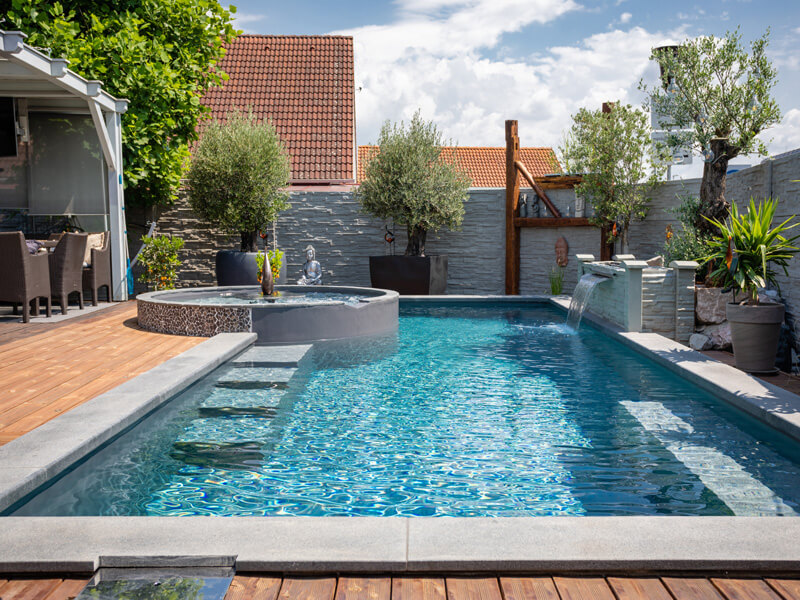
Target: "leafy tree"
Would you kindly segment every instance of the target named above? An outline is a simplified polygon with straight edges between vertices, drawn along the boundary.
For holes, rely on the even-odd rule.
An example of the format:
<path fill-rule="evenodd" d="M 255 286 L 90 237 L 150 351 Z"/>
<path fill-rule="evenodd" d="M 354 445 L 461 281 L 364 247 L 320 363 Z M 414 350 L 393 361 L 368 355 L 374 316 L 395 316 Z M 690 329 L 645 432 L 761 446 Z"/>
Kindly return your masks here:
<path fill-rule="evenodd" d="M 575 189 L 576 195 L 595 208 L 595 224 L 604 226 L 616 223 L 623 250 L 627 252 L 629 227 L 632 221 L 645 219 L 648 211 L 652 192 L 666 168 L 664 148 L 655 148 L 651 141 L 647 115 L 643 110 L 614 102 L 608 111 L 581 109 L 573 117 L 573 124 L 564 137 L 564 141 L 560 149 L 567 172 L 583 173 L 583 180 Z"/>
<path fill-rule="evenodd" d="M 678 46 L 653 49 L 652 56 L 661 66 L 663 85 L 652 88 L 642 84 L 641 88 L 649 94 L 651 107 L 678 130 L 688 130 L 688 134 L 677 133 L 670 136 L 672 145 L 692 144 L 702 153 L 705 164 L 700 192 L 701 210 L 696 226 L 701 232 L 712 233 L 713 227 L 705 217 L 721 221 L 727 216 L 730 205 L 725 199 L 726 174 L 729 161 L 738 155 L 756 152 L 762 156 L 767 153 L 764 143 L 756 137 L 759 133 L 780 121 L 780 109 L 770 93 L 776 82 L 777 72 L 766 55 L 770 30 L 750 45 L 749 52 L 743 45 L 738 29 L 722 38 L 710 36 L 687 40 Z"/>
<path fill-rule="evenodd" d="M 5 18 L 4 29 L 18 29 L 28 34 L 28 44 L 48 49 L 52 56 L 70 59 L 70 69 L 89 79 L 102 80 L 105 90 L 117 97 L 130 99 L 129 109 L 122 117 L 126 198 L 129 204 L 147 205 L 171 202 L 175 197 L 189 152 L 188 147 L 197 137 L 196 129 L 199 119 L 209 110 L 200 104 L 200 99 L 210 87 L 220 84 L 227 77 L 216 67 L 224 54 L 223 43 L 231 40 L 236 33 L 231 24 L 231 13 L 216 0 L 102 0 L 0 0 Z"/>
<path fill-rule="evenodd" d="M 187 177 L 190 204 L 195 212 L 204 219 L 228 232 L 241 235 L 241 251 L 255 252 L 258 233 L 267 229 L 281 211 L 288 208 L 286 187 L 290 176 L 290 159 L 271 122 L 259 122 L 253 114 L 234 111 L 228 115 L 226 123 L 215 120 L 206 127 L 193 155 Z"/>
<path fill-rule="evenodd" d="M 471 181 L 465 171 L 457 164 L 444 160 L 441 147 L 445 144 L 441 134 L 432 122 L 424 122 L 418 110 L 407 127 L 403 122 L 392 124 L 388 121 L 383 125 L 378 140 L 379 150 L 366 166 L 366 176 L 358 191 L 358 197 L 364 211 L 383 220 L 391 219 L 407 227 L 408 241 L 405 256 L 424 256 L 427 232 L 437 230 L 443 227 L 458 228 L 463 220 L 465 202 Z"/>

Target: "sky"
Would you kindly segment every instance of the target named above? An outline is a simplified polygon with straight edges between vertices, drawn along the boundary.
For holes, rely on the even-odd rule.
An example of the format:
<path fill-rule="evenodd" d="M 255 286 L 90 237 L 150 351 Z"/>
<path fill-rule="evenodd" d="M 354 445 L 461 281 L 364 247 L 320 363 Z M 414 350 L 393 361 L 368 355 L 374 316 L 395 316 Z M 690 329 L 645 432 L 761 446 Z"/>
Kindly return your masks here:
<path fill-rule="evenodd" d="M 504 120 L 518 119 L 521 146 L 559 146 L 575 112 L 582 107 L 599 108 L 605 100 L 641 105 L 645 97 L 638 88 L 639 80 L 655 84 L 659 69 L 649 58 L 651 48 L 701 35 L 722 36 L 740 26 L 744 41 L 748 43 L 771 28 L 769 55 L 778 70 L 778 82 L 773 92 L 782 110 L 782 122 L 762 134 L 772 155 L 800 147 L 800 0 L 669 0 L 395 0 L 391 2 L 357 0 L 276 2 L 259 0 L 238 0 L 235 26 L 246 33 L 311 35 L 316 34 L 350 35 L 354 37 L 357 135 L 359 145 L 376 141 L 382 122 L 408 119 L 418 108 L 426 119 L 433 120 L 447 138 L 462 146 L 504 146 Z M 673 168 L 674 177 L 694 177 L 702 174 L 702 161 L 696 156 L 692 165 Z M 756 156 L 735 158 L 735 164 L 756 164 L 763 159 Z"/>

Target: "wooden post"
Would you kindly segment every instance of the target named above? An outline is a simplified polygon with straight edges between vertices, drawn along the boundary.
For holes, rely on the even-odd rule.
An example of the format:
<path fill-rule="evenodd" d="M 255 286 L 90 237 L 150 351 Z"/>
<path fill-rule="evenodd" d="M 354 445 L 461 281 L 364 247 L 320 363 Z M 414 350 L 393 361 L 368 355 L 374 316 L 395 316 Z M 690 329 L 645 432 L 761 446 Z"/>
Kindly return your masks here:
<path fill-rule="evenodd" d="M 517 120 L 507 120 L 505 124 L 506 134 L 506 206 L 505 291 L 507 295 L 519 295 L 520 249 L 520 228 L 514 224 L 518 206 L 520 185 L 518 171 L 516 164 L 520 159 L 518 124 Z"/>

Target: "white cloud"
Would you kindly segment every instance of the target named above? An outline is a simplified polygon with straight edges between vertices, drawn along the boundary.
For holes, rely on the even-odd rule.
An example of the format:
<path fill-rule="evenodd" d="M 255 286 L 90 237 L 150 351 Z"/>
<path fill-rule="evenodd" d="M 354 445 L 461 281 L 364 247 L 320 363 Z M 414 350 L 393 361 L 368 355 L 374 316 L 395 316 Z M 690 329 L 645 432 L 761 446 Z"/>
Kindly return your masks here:
<path fill-rule="evenodd" d="M 248 24 L 257 23 L 267 18 L 266 15 L 261 14 L 239 13 L 235 13 L 233 21 L 233 25 L 236 29 L 240 29 L 245 33 L 254 33 L 254 31 L 246 27 Z"/>
<path fill-rule="evenodd" d="M 619 19 L 620 23 L 624 24 L 628 23 L 631 19 L 633 14 L 629 12 L 625 12 L 621 14 Z"/>
<path fill-rule="evenodd" d="M 599 108 L 604 101 L 616 100 L 637 105 L 644 99 L 637 88 L 640 78 L 652 82 L 657 79 L 657 68 L 649 59 L 651 47 L 680 41 L 686 38 L 686 29 L 655 33 L 638 26 L 596 33 L 575 44 L 543 48 L 536 54 L 524 57 L 512 55 L 502 36 L 527 26 L 526 33 L 536 37 L 536 23 L 549 24 L 567 12 L 580 9 L 572 0 L 437 0 L 401 0 L 398 22 L 337 32 L 354 36 L 357 88 L 361 88 L 356 97 L 358 143 L 363 144 L 375 141 L 383 121 L 407 119 L 419 108 L 426 119 L 432 119 L 448 138 L 453 138 L 461 145 L 504 146 L 504 120 L 518 119 L 522 144 L 558 147 L 574 113 L 581 107 Z M 775 140 L 770 148 L 774 153 L 800 145 L 800 110 L 788 111 L 784 123 L 770 132 Z M 675 170 L 690 177 L 703 167 L 698 159 L 699 166 Z M 507 14 L 516 14 L 519 18 L 508 20 Z"/>
<path fill-rule="evenodd" d="M 791 150 L 797 149 L 800 145 L 800 109 L 794 108 L 789 110 L 784 114 L 780 124 L 762 133 L 759 137 L 769 144 L 770 154 L 777 154 Z"/>
<path fill-rule="evenodd" d="M 402 17 L 396 23 L 337 32 L 355 36 L 356 86 L 362 88 L 356 98 L 358 143 L 374 142 L 384 120 L 408 119 L 419 107 L 425 119 L 433 119 L 444 133 L 462 145 L 504 145 L 504 120 L 518 119 L 523 144 L 557 146 L 572 114 L 582 106 L 600 107 L 603 101 L 620 100 L 637 104 L 642 101 L 636 85 L 642 76 L 656 78 L 656 68 L 648 61 L 651 47 L 677 39 L 635 27 L 628 31 L 615 30 L 593 35 L 577 45 L 554 47 L 528 58 L 488 58 L 484 50 L 499 48 L 503 34 L 533 23 L 547 23 L 578 7 L 572 0 L 474 0 L 470 1 L 436 0 L 432 15 L 422 14 L 422 0 L 404 0 Z M 517 18 L 509 20 L 507 14 L 515 14 Z"/>

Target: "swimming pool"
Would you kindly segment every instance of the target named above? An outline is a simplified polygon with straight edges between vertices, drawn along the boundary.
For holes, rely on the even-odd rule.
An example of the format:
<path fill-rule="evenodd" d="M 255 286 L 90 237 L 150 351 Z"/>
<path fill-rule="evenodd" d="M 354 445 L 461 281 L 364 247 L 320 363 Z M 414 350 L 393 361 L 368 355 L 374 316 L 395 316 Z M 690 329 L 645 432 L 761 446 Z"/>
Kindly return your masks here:
<path fill-rule="evenodd" d="M 402 305 L 399 335 L 314 346 L 312 365 L 288 376 L 274 368 L 221 367 L 16 510 L 15 515 L 90 515 L 521 516 L 570 515 L 795 515 L 800 497 L 797 445 L 588 326 L 576 334 L 565 328 L 561 312 L 542 304 Z"/>

